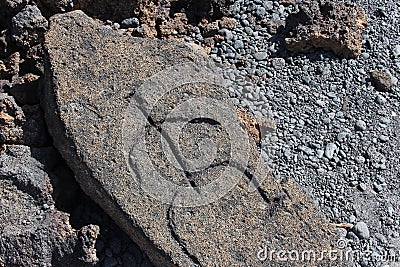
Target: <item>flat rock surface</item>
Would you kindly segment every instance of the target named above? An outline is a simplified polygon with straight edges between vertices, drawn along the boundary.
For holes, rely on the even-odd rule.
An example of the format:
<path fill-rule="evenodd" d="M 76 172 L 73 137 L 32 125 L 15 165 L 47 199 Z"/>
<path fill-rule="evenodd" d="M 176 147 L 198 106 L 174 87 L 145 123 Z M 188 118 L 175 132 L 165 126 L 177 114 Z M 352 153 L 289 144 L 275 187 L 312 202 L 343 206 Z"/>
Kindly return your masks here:
<path fill-rule="evenodd" d="M 149 256 L 156 266 L 256 266 L 262 264 L 265 246 L 270 250 L 301 251 L 314 249 L 316 253 L 333 248 L 337 240 L 326 220 L 302 191 L 292 180 L 273 181 L 259 159 L 256 142 L 247 136 L 244 127 L 223 127 L 237 123 L 235 108 L 227 101 L 226 91 L 212 74 L 213 70 L 201 54 L 183 43 L 134 38 L 122 35 L 98 23 L 79 11 L 53 16 L 45 40 L 46 60 L 46 87 L 42 101 L 46 111 L 46 118 L 56 146 L 74 172 L 83 190 L 111 216 Z M 284 265 L 273 255 L 265 264 Z M 256 189 L 249 187 L 249 180 L 261 185 Z M 293 262 L 292 266 L 302 266 L 305 262 Z M 208 113 L 221 119 L 208 119 Z"/>

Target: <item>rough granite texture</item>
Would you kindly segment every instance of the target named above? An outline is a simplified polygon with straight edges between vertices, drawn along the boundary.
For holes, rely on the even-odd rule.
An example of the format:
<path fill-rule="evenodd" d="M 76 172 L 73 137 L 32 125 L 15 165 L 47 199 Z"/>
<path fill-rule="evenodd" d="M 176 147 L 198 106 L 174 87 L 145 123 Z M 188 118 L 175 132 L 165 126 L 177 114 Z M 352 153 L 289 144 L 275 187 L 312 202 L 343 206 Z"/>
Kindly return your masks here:
<path fill-rule="evenodd" d="M 52 186 L 44 165 L 35 158 L 41 158 L 41 154 L 50 152 L 44 149 L 33 149 L 26 146 L 6 146 L 5 150 L 0 153 L 0 266 L 88 266 L 97 261 L 94 245 L 100 229 L 93 225 L 86 226 L 76 232 L 69 223 L 69 217 L 66 213 L 56 210 L 52 196 Z"/>
<path fill-rule="evenodd" d="M 160 148 L 159 131 L 169 110 L 192 97 L 206 96 L 228 102 L 227 97 L 222 87 L 203 84 L 187 85 L 176 88 L 175 94 L 166 94 L 147 117 L 145 137 L 138 137 L 147 140 L 147 150 L 153 163 L 140 168 L 133 167 L 134 173 L 130 173 L 123 150 L 122 132 L 125 111 L 134 95 L 144 80 L 156 74 L 168 66 L 190 62 L 200 65 L 208 61 L 203 56 L 183 43 L 135 38 L 121 35 L 99 24 L 80 11 L 53 16 L 50 21 L 50 29 L 45 38 L 46 64 L 46 84 L 43 94 L 42 104 L 45 110 L 48 124 L 56 146 L 73 171 L 83 190 L 104 209 L 135 242 L 145 251 L 156 266 L 255 266 L 262 265 L 256 254 L 267 242 L 270 249 L 300 250 L 311 249 L 318 251 L 331 248 L 336 241 L 332 228 L 301 189 L 291 180 L 273 181 L 265 170 L 260 172 L 267 177 L 258 190 L 249 191 L 248 181 L 256 171 L 255 167 L 260 160 L 255 142 L 250 140 L 250 158 L 248 170 L 235 187 L 222 198 L 212 204 L 191 208 L 184 208 L 162 203 L 142 191 L 134 181 L 149 172 L 154 165 L 169 178 L 179 184 L 207 183 L 218 175 L 224 167 L 229 143 L 220 125 L 204 120 L 187 123 L 178 140 L 183 155 L 188 157 L 197 151 L 196 144 L 204 135 L 213 139 L 217 147 L 217 155 L 212 165 L 204 171 L 189 174 L 166 163 L 166 156 Z M 284 266 L 288 263 L 264 262 L 265 265 Z M 290 266 L 313 265 L 311 262 L 296 264 L 291 262 Z M 139 99 L 146 100 L 146 92 L 139 92 Z M 136 130 L 136 125 L 127 131 L 132 135 Z M 140 165 L 140 159 L 132 165 Z"/>
<path fill-rule="evenodd" d="M 367 22 L 367 17 L 365 12 L 362 8 L 355 4 L 350 2 L 342 4 L 338 4 L 334 2 L 322 0 L 316 1 L 305 1 L 299 5 L 300 11 L 296 14 L 289 16 L 287 20 L 287 26 L 289 33 L 285 39 L 288 50 L 301 53 L 308 53 L 313 52 L 320 48 L 330 51 L 341 57 L 348 58 L 353 58 L 357 57 L 361 54 L 362 42 L 362 35 L 366 28 Z"/>

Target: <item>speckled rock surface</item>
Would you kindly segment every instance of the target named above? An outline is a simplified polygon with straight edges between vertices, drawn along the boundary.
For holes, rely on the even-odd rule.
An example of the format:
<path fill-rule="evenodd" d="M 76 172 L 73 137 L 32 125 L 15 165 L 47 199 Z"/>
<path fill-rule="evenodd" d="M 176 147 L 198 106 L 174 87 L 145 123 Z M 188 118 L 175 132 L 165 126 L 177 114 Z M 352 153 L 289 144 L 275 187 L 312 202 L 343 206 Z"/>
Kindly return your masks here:
<path fill-rule="evenodd" d="M 7 146 L 4 151 L 0 152 L 0 266 L 89 266 L 97 261 L 94 246 L 99 230 L 97 226 L 92 225 L 86 226 L 77 232 L 69 225 L 69 216 L 65 213 L 58 211 L 55 207 L 52 197 L 52 186 L 48 175 L 45 170 L 45 166 L 36 159 L 41 157 L 40 155 L 49 151 L 38 149 L 32 149 L 26 146 Z"/>
<path fill-rule="evenodd" d="M 213 203 L 192 207 L 178 207 L 172 198 L 172 203 L 162 203 L 141 189 L 135 181 L 147 178 L 155 167 L 174 183 L 193 187 L 210 182 L 224 170 L 230 148 L 226 132 L 219 124 L 208 120 L 194 120 L 183 127 L 178 140 L 183 158 L 197 158 L 198 145 L 204 137 L 214 140 L 216 155 L 211 165 L 203 171 L 191 173 L 180 169 L 167 162 L 169 156 L 163 153 L 160 130 L 171 110 L 193 98 L 208 97 L 229 104 L 224 88 L 210 84 L 185 84 L 162 96 L 151 111 L 147 112 L 140 103 L 144 103 L 155 94 L 138 90 L 146 79 L 155 75 L 169 66 L 192 62 L 200 66 L 207 63 L 206 59 L 183 43 L 136 38 L 120 35 L 108 28 L 100 25 L 80 11 L 53 16 L 45 41 L 46 59 L 46 82 L 42 102 L 46 112 L 46 118 L 56 146 L 75 174 L 84 191 L 102 207 L 130 236 L 147 254 L 156 266 L 257 266 L 263 263 L 257 256 L 264 246 L 274 250 L 312 249 L 319 251 L 331 248 L 336 240 L 333 230 L 305 194 L 290 180 L 274 181 L 269 177 L 266 169 L 257 169 L 260 159 L 255 141 L 249 140 L 249 165 L 243 176 L 227 194 Z M 124 116 L 133 95 L 145 121 L 138 120 L 128 129 L 124 128 Z M 125 130 L 139 145 L 131 150 L 132 166 L 127 165 L 122 134 Z M 145 140 L 151 161 L 146 166 L 138 156 L 141 139 Z M 257 190 L 249 190 L 249 180 L 258 172 L 266 176 Z M 144 136 L 134 135 L 142 123 L 146 130 Z M 275 266 L 286 266 L 273 258 L 267 265 L 273 262 Z M 188 114 L 177 112 L 176 118 L 183 117 Z M 170 124 L 177 123 L 173 116 Z M 303 265 L 293 262 L 292 266 Z M 233 114 L 235 108 L 230 106 Z"/>
<path fill-rule="evenodd" d="M 333 52 L 340 57 L 349 58 L 353 58 L 357 57 L 361 54 L 362 42 L 362 35 L 366 28 L 367 18 L 365 11 L 360 7 L 353 3 L 348 3 L 342 4 L 324 0 L 306 1 L 299 6 L 300 10 L 297 14 L 289 16 L 287 20 L 287 26 L 290 32 L 285 40 L 288 50 L 301 53 L 308 53 L 313 52 L 320 48 Z"/>
<path fill-rule="evenodd" d="M 17 105 L 13 97 L 8 95 L 4 93 L 0 93 L 0 144 L 23 144 L 23 125 L 25 122 L 25 116 L 22 109 Z"/>

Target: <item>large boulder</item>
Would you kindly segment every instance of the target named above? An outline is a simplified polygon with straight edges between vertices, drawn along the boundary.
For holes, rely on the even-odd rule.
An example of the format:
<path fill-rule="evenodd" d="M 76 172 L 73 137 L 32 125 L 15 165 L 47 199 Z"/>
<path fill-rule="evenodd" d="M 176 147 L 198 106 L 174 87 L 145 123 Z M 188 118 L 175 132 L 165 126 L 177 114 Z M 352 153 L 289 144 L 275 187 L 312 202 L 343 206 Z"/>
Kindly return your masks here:
<path fill-rule="evenodd" d="M 184 43 L 135 38 L 120 34 L 98 23 L 80 11 L 53 16 L 45 40 L 46 62 L 45 87 L 42 100 L 48 124 L 56 146 L 73 171 L 83 190 L 104 209 L 149 256 L 156 266 L 256 266 L 267 260 L 278 267 L 279 258 L 265 256 L 269 249 L 279 251 L 330 250 L 335 237 L 331 227 L 309 199 L 292 180 L 274 181 L 260 159 L 255 138 L 250 137 L 241 121 L 245 116 L 238 116 L 214 68 L 202 54 Z M 303 262 L 291 262 L 291 266 L 301 266 Z M 313 265 L 312 259 L 307 261 L 307 265 Z"/>
<path fill-rule="evenodd" d="M 46 170 L 51 162 L 42 157 L 43 154 L 50 154 L 48 149 L 34 149 L 24 146 L 6 146 L 0 154 L 0 266 L 89 266 L 97 262 L 96 252 L 94 247 L 96 239 L 99 233 L 99 227 L 92 225 L 86 226 L 78 231 L 72 228 L 69 222 L 69 217 L 66 213 L 56 210 L 52 195 L 52 184 Z"/>

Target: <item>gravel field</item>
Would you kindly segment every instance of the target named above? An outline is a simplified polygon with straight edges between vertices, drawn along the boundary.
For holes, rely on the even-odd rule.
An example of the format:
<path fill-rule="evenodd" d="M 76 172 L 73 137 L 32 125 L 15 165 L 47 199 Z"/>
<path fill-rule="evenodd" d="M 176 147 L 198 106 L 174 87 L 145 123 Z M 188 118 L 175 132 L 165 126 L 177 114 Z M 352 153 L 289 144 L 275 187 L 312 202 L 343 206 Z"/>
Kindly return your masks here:
<path fill-rule="evenodd" d="M 255 17 L 263 5 L 267 9 L 265 17 L 274 20 L 279 24 L 285 21 L 289 13 L 297 9 L 292 6 L 283 6 L 275 2 L 266 2 L 262 5 L 256 1 L 237 1 L 232 16 L 241 21 L 232 32 L 232 39 L 213 49 L 210 55 L 218 62 L 228 63 L 227 78 L 235 82 L 253 74 L 261 80 L 251 91 L 244 86 L 230 90 L 233 100 L 254 112 L 274 119 L 277 129 L 277 142 L 265 141 L 265 153 L 272 162 L 271 167 L 276 179 L 292 177 L 305 188 L 332 223 L 348 223 L 356 225 L 366 225 L 360 232 L 367 232 L 370 237 L 366 241 L 362 233 L 342 231 L 352 249 L 365 251 L 365 259 L 359 261 L 361 266 L 386 266 L 379 257 L 391 252 L 396 254 L 400 246 L 399 232 L 400 174 L 399 168 L 400 142 L 400 93 L 398 79 L 400 72 L 400 3 L 393 1 L 356 1 L 368 14 L 368 27 L 363 36 L 362 55 L 357 59 L 339 59 L 333 54 L 322 51 L 305 55 L 294 55 L 287 51 L 282 44 L 283 36 L 256 24 L 247 24 L 244 10 L 248 9 Z M 376 70 L 390 73 L 393 91 L 382 91 L 371 83 L 371 73 Z M 237 68 L 236 60 L 247 58 L 246 66 Z"/>

